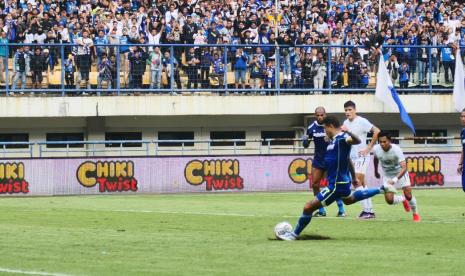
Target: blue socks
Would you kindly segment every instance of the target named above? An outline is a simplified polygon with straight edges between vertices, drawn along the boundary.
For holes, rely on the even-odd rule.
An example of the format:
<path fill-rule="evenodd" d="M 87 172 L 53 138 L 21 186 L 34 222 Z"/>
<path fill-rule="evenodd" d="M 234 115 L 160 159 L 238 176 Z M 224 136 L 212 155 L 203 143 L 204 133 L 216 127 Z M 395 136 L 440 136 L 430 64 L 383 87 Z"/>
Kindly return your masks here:
<path fill-rule="evenodd" d="M 326 211 L 324 207 L 320 207 L 322 208 L 319 208 L 319 214 L 326 214 Z"/>
<path fill-rule="evenodd" d="M 338 207 L 339 213 L 345 213 L 345 211 L 343 203 L 341 199 L 337 199 L 336 202 Z"/>
<path fill-rule="evenodd" d="M 360 201 L 374 196 L 380 193 L 380 189 L 378 188 L 367 188 L 369 189 L 355 191 L 353 194 L 354 197 L 356 201 Z"/>
<path fill-rule="evenodd" d="M 301 235 L 300 234 L 310 222 L 312 217 L 312 215 L 307 215 L 303 213 L 299 219 L 297 224 L 294 230 L 294 234 L 297 236 Z"/>

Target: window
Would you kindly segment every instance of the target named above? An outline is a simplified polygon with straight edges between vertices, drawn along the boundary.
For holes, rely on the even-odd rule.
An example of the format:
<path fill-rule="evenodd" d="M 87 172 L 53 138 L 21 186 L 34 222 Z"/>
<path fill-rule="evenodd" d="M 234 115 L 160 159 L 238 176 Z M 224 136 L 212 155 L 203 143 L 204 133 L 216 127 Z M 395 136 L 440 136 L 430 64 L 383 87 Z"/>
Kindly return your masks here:
<path fill-rule="evenodd" d="M 158 132 L 158 140 L 194 140 L 194 132 Z M 180 147 L 184 144 L 181 142 L 159 142 L 159 146 L 162 147 Z M 194 142 L 186 142 L 185 141 L 184 146 L 194 146 Z"/>
<path fill-rule="evenodd" d="M 0 142 L 29 142 L 29 134 L 27 133 L 8 133 L 4 134 L 0 134 Z M 29 148 L 29 145 L 25 144 L 23 145 L 5 145 L 6 150 L 7 149 L 14 149 L 25 148 Z M 4 145 L 0 145 L 2 148 L 3 146 Z"/>
<path fill-rule="evenodd" d="M 417 130 L 415 136 L 418 137 L 446 137 L 447 135 L 447 130 Z M 427 139 L 427 143 L 430 144 L 447 144 L 447 140 L 445 139 Z M 414 144 L 423 144 L 425 143 L 425 139 L 419 139 L 414 141 Z"/>
<path fill-rule="evenodd" d="M 397 137 L 399 137 L 399 130 L 381 130 L 388 133 L 389 133 L 392 138 Z M 397 139 L 392 139 L 392 143 L 395 144 L 399 144 L 399 140 Z M 371 132 L 367 134 L 367 138 L 371 138 L 372 138 L 373 134 Z M 367 144 L 369 144 L 369 140 L 367 139 Z"/>
<path fill-rule="evenodd" d="M 47 142 L 62 141 L 84 141 L 84 134 L 82 133 L 48 133 L 47 132 L 46 137 Z M 66 148 L 67 146 L 68 145 L 70 149 L 71 148 L 80 148 L 84 146 L 84 144 L 77 144 L 47 144 L 47 148 Z"/>
<path fill-rule="evenodd" d="M 245 139 L 246 136 L 245 131 L 214 131 L 210 132 L 210 139 L 214 140 L 239 139 Z M 234 146 L 234 142 L 211 142 L 211 146 Z M 236 142 L 237 147 L 238 146 L 245 146 L 245 142 Z"/>
<path fill-rule="evenodd" d="M 264 139 L 295 139 L 295 131 L 262 131 L 261 134 L 261 138 Z M 271 140 L 270 145 L 293 145 L 295 141 L 289 140 L 287 141 L 272 141 Z M 268 141 L 264 141 L 263 140 L 262 145 L 268 145 Z"/>
<path fill-rule="evenodd" d="M 106 132 L 105 135 L 105 140 L 108 141 L 127 141 L 129 140 L 138 141 L 142 140 L 142 133 L 140 132 Z M 143 143 L 122 143 L 123 148 L 124 147 L 141 147 Z M 107 147 L 120 147 L 120 143 L 112 143 L 104 145 Z"/>

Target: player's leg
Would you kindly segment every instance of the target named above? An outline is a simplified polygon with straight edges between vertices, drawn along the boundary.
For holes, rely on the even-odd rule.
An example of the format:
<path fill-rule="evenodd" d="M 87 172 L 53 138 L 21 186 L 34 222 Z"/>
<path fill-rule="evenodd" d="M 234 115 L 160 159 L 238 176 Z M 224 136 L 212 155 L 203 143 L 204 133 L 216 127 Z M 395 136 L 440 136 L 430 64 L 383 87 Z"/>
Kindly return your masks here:
<path fill-rule="evenodd" d="M 393 193 L 389 192 L 387 192 L 383 195 L 385 195 L 385 201 L 390 205 L 395 205 L 404 202 L 406 202 L 405 197 L 401 195 L 397 195 Z M 406 211 L 408 212 L 407 209 Z"/>
<path fill-rule="evenodd" d="M 407 201 L 406 201 L 404 196 L 395 194 L 394 192 L 389 192 L 389 191 L 384 193 L 385 201 L 390 205 L 395 205 L 400 203 L 404 203 L 404 209 L 406 204 L 408 205 Z M 391 185 L 388 182 L 390 179 L 391 178 L 383 177 L 383 187 L 388 187 L 388 185 Z M 409 210 L 406 209 L 407 213 Z"/>
<path fill-rule="evenodd" d="M 325 174 L 325 172 L 323 169 L 315 167 L 313 167 L 312 172 L 312 188 L 314 196 L 317 196 L 320 192 L 320 184 Z M 324 207 L 320 207 L 317 213 L 314 214 L 314 216 L 326 216 L 326 211 Z"/>
<path fill-rule="evenodd" d="M 380 193 L 381 192 L 381 188 L 367 188 L 367 189 L 355 191 L 351 194 L 346 197 L 341 198 L 343 199 L 344 204 L 349 205 L 372 197 Z"/>
<path fill-rule="evenodd" d="M 361 213 L 359 214 L 359 218 L 372 218 L 372 213 L 373 213 L 371 200 L 367 199 L 360 201 L 360 202 L 362 209 Z M 355 187 L 355 191 L 364 191 L 366 188 L 365 181 L 365 175 L 361 173 L 357 173 L 356 172 L 356 176 L 360 184 L 359 186 Z M 356 165 L 356 171 L 357 172 L 357 166 L 361 166 L 359 165 L 354 164 L 355 167 Z M 356 163 L 360 164 L 359 162 Z"/>
<path fill-rule="evenodd" d="M 355 168 L 356 176 L 360 183 L 362 187 L 357 189 L 360 190 L 366 190 L 367 188 L 365 181 L 365 175 L 369 164 L 371 159 L 370 156 L 364 156 L 366 157 L 361 157 L 357 158 L 357 164 L 354 164 Z M 371 198 L 368 198 L 362 201 L 361 200 L 362 211 L 359 217 L 362 218 L 366 219 L 370 219 L 375 218 L 375 215 Z"/>
<path fill-rule="evenodd" d="M 344 217 L 346 216 L 345 211 L 344 205 L 342 200 L 340 199 L 336 199 L 336 203 L 338 207 L 338 212 L 337 216 L 340 217 Z"/>
<path fill-rule="evenodd" d="M 408 202 L 408 204 L 413 214 L 413 219 L 416 223 L 417 222 L 421 221 L 420 214 L 419 216 L 418 209 L 416 199 L 412 194 L 411 187 L 409 186 L 405 186 L 407 187 L 403 187 L 403 190 L 405 198 Z"/>
<path fill-rule="evenodd" d="M 299 219 L 294 229 L 294 231 L 286 233 L 278 237 L 279 239 L 288 241 L 292 241 L 296 239 L 307 226 L 311 221 L 313 213 L 321 207 L 330 205 L 335 200 L 337 195 L 335 186 L 330 186 L 332 187 L 327 187 L 322 190 L 312 201 L 306 203 L 303 210 L 302 214 Z"/>
<path fill-rule="evenodd" d="M 316 167 L 314 166 L 312 170 L 312 187 L 315 197 L 320 191 L 321 180 L 325 178 L 327 173 L 325 169 Z M 341 199 L 336 199 L 336 201 L 338 208 L 338 212 L 337 216 L 341 217 L 345 217 L 345 211 L 343 203 Z M 326 216 L 326 211 L 324 207 L 321 207 L 317 213 L 313 215 L 316 216 Z"/>

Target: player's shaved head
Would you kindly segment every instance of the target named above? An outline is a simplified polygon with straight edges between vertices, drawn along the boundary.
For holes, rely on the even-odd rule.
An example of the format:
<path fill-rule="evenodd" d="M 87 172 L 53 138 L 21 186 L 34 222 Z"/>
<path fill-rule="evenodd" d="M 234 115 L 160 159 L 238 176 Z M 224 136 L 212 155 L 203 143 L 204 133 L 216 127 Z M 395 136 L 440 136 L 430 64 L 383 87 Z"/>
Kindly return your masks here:
<path fill-rule="evenodd" d="M 315 113 L 326 113 L 326 111 L 324 107 L 320 106 L 315 109 Z"/>
<path fill-rule="evenodd" d="M 326 117 L 326 112 L 324 108 L 320 106 L 315 109 L 315 118 L 318 123 L 319 124 L 321 125 Z"/>

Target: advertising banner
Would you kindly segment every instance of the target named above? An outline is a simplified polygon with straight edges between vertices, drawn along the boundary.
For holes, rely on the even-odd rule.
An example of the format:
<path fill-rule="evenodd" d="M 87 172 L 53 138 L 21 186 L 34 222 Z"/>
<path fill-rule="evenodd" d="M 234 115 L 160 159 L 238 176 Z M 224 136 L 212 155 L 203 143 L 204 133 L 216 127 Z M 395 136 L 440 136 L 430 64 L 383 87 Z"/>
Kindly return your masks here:
<path fill-rule="evenodd" d="M 26 196 L 31 195 L 65 195 L 110 194 L 156 193 L 223 192 L 290 191 L 308 191 L 311 177 L 312 157 L 307 155 L 257 155 L 259 156 L 191 157 L 171 157 L 75 158 L 0 160 L 0 195 Z M 456 171 L 460 153 L 444 153 L 430 154 L 407 154 L 407 164 L 411 182 L 414 187 L 431 188 L 460 187 L 461 178 Z M 369 186 L 379 186 L 380 181 L 374 177 L 372 161 L 367 172 L 366 181 Z M 323 181 L 322 186 L 328 184 Z"/>

